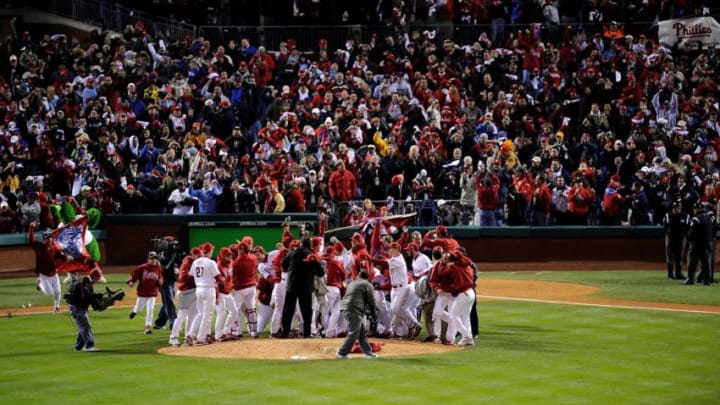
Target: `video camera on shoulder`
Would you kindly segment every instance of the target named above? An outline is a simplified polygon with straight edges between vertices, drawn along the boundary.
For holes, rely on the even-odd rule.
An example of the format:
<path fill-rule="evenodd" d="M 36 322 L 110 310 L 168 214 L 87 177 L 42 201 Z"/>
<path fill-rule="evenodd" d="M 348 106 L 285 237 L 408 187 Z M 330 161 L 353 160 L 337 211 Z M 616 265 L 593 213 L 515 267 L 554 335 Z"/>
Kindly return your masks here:
<path fill-rule="evenodd" d="M 114 305 L 115 302 L 123 299 L 125 295 L 124 291 L 121 289 L 114 291 L 107 287 L 105 294 L 95 294 L 91 303 L 93 310 L 99 312 L 104 310 L 109 307 Z"/>

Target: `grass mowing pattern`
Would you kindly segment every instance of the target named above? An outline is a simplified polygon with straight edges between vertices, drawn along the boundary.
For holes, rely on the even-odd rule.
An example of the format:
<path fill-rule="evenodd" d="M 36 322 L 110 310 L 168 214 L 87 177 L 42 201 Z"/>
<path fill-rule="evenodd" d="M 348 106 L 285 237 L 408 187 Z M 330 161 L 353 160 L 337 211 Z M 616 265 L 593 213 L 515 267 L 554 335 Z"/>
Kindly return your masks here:
<path fill-rule="evenodd" d="M 593 296 L 599 297 L 640 301 L 664 302 L 690 304 L 720 305 L 720 285 L 709 286 L 697 285 L 688 286 L 682 285 L 682 281 L 666 279 L 665 272 L 653 271 L 591 271 L 587 272 L 577 271 L 536 272 L 530 271 L 526 272 L 484 272 L 480 274 L 480 279 L 532 280 L 565 282 L 595 286 L 600 288 L 601 292 Z M 479 294 L 483 293 L 481 288 Z"/>
<path fill-rule="evenodd" d="M 328 361 L 272 361 L 197 359 L 158 355 L 155 351 L 166 344 L 168 330 L 142 335 L 142 320 L 128 320 L 125 308 L 90 314 L 100 353 L 72 353 L 75 330 L 68 314 L 0 317 L 0 359 L 0 391 L 6 404 L 46 403 L 51 399 L 57 403 L 212 403 L 238 401 L 261 404 L 320 404 L 324 403 L 443 404 L 491 403 L 496 404 L 716 404 L 719 392 L 715 381 L 720 370 L 716 342 L 720 325 L 720 316 L 501 301 L 480 303 L 481 336 L 476 348 L 448 354 L 372 360 Z"/>

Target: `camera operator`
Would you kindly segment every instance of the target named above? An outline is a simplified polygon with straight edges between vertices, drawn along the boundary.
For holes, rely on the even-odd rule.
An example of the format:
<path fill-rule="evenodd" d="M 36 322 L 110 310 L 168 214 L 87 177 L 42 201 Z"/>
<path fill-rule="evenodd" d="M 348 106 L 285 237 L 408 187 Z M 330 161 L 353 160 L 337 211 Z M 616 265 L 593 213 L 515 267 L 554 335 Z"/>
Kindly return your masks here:
<path fill-rule="evenodd" d="M 158 252 L 158 256 L 162 269 L 164 282 L 160 289 L 162 304 L 153 326 L 154 329 L 160 329 L 164 327 L 166 322 L 171 330 L 176 317 L 176 309 L 173 300 L 175 283 L 177 280 L 178 269 L 185 254 L 182 250 L 178 240 L 171 236 L 167 236 L 159 239 L 153 239 L 153 247 Z"/>
<path fill-rule="evenodd" d="M 101 350 L 95 346 L 94 336 L 92 332 L 88 314 L 88 308 L 95 303 L 97 296 L 94 292 L 93 288 L 93 284 L 104 280 L 102 273 L 99 269 L 95 268 L 86 276 L 80 279 L 75 278 L 69 288 L 69 292 L 65 296 L 69 305 L 70 313 L 78 329 L 77 339 L 74 347 L 74 351 L 81 351 L 92 352 Z"/>

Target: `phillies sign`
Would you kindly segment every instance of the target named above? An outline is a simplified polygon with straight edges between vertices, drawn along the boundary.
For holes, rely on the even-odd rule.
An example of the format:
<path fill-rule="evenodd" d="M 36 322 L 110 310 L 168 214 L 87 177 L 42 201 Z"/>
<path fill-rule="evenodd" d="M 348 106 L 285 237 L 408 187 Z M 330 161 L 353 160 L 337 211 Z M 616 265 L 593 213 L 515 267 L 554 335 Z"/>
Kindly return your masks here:
<path fill-rule="evenodd" d="M 671 48 L 677 45 L 680 49 L 691 50 L 696 50 L 700 47 L 705 48 L 712 47 L 720 45 L 720 25 L 713 17 L 698 17 L 700 18 L 677 19 L 667 20 L 659 22 L 659 42 L 665 46 Z"/>

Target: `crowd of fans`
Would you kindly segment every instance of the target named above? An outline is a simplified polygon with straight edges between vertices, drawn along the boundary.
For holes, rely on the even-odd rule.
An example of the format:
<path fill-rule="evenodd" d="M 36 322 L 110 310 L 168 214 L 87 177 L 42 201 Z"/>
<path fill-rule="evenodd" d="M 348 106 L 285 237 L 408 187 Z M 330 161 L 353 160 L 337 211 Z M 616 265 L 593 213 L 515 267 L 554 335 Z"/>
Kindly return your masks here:
<path fill-rule="evenodd" d="M 716 162 L 720 144 L 717 101 L 720 54 L 716 48 L 684 51 L 659 44 L 656 34 L 624 35 L 622 24 L 610 23 L 594 27 L 533 25 L 519 31 L 460 45 L 433 32 L 417 30 L 358 43 L 351 39 L 337 48 L 321 39 L 314 50 L 299 50 L 290 37 L 273 52 L 244 40 L 217 44 L 198 37 L 172 41 L 149 37 L 141 22 L 119 35 L 95 32 L 78 42 L 61 35 L 37 37 L 11 23 L 13 34 L 0 48 L 0 184 L 0 232 L 22 232 L 30 221 L 53 227 L 47 207 L 60 197 L 71 197 L 80 212 L 96 206 L 104 213 L 211 213 L 328 211 L 337 226 L 386 208 L 387 213 L 418 211 L 427 225 L 473 223 L 483 226 L 568 224 L 655 225 L 677 198 L 688 213 L 697 199 L 716 205 L 720 184 Z M 674 12 L 701 12 L 700 2 L 674 2 Z"/>

